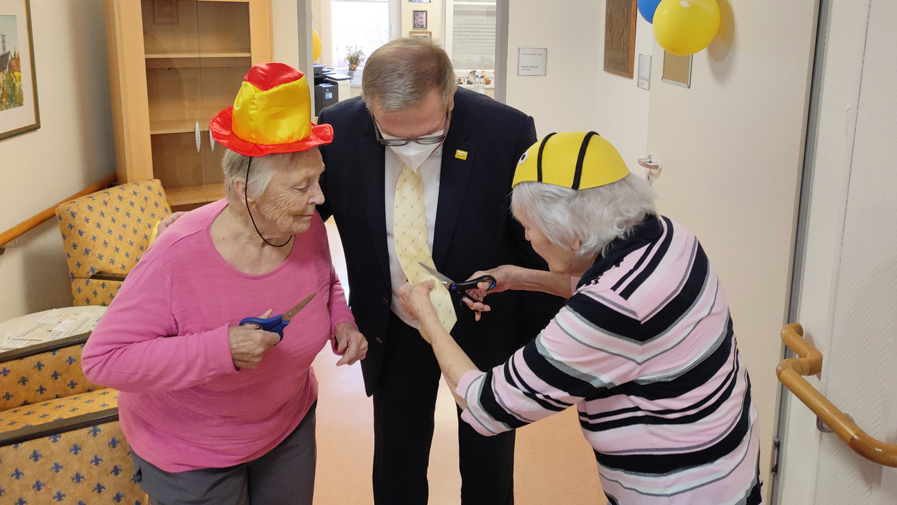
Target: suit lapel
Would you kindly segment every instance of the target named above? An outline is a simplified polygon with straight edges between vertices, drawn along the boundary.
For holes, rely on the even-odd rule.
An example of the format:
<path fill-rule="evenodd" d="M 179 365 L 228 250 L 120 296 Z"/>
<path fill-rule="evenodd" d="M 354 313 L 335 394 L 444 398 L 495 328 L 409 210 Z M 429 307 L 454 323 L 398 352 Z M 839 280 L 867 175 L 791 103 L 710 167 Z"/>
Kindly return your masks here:
<path fill-rule="evenodd" d="M 434 235 L 433 258 L 437 270 L 442 270 L 464 201 L 467 186 L 474 162 L 476 146 L 466 140 L 471 131 L 462 122 L 453 120 L 449 128 L 449 133 L 443 148 L 436 222 Z"/>
<path fill-rule="evenodd" d="M 361 191 L 365 196 L 364 211 L 366 215 L 374 246 L 374 254 L 386 284 L 391 286 L 391 276 L 389 271 L 385 206 L 385 158 L 384 147 L 376 142 L 371 120 L 362 129 L 362 136 L 357 139 L 358 164 L 360 171 L 358 182 L 361 186 Z"/>

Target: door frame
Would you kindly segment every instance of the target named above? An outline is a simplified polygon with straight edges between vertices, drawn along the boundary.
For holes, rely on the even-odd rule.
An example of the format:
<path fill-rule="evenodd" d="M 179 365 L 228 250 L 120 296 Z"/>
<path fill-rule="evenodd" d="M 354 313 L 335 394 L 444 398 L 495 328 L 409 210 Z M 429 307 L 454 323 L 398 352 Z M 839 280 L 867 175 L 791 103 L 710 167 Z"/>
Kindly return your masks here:
<path fill-rule="evenodd" d="M 800 192 L 798 203 L 797 223 L 794 236 L 793 255 L 791 270 L 791 289 L 787 311 L 788 322 L 794 322 L 798 317 L 801 298 L 801 287 L 804 271 L 804 260 L 808 239 L 808 228 L 810 205 L 816 156 L 816 146 L 819 129 L 820 103 L 826 52 L 826 42 L 829 32 L 829 21 L 831 14 L 831 0 L 818 0 L 816 32 L 804 143 L 803 165 L 801 169 Z M 776 425 L 774 433 L 769 488 L 770 505 L 779 504 L 781 485 L 779 487 L 782 440 L 787 429 L 788 397 L 789 393 L 780 382 L 777 389 Z M 783 343 L 782 348 L 781 359 L 794 358 L 794 353 Z"/>

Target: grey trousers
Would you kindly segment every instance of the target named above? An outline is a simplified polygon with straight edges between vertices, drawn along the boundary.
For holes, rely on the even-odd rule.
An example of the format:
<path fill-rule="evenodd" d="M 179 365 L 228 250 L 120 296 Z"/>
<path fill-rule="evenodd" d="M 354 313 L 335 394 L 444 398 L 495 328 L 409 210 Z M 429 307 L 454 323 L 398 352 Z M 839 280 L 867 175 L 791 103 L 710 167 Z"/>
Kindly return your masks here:
<path fill-rule="evenodd" d="M 316 464 L 315 405 L 308 413 L 294 431 L 276 447 L 258 459 L 228 468 L 213 468 L 174 473 L 165 471 L 147 462 L 132 452 L 136 480 L 149 497 L 151 505 L 312 505 Z"/>

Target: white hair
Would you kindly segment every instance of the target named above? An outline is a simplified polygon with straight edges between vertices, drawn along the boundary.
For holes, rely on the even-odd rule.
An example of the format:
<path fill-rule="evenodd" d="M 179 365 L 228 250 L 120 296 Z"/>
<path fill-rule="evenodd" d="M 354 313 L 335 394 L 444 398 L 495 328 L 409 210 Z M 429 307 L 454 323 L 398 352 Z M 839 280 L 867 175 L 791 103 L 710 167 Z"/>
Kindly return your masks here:
<path fill-rule="evenodd" d="M 512 193 L 511 209 L 515 216 L 526 215 L 553 244 L 570 249 L 577 237 L 581 242 L 578 256 L 594 256 L 605 251 L 606 246 L 616 239 L 626 237 L 636 225 L 655 212 L 654 200 L 657 196 L 652 187 L 639 177 L 630 174 L 617 182 L 594 188 L 578 190 L 537 182 L 528 182 L 517 184 Z"/>
<path fill-rule="evenodd" d="M 298 166 L 305 161 L 304 158 L 315 149 L 310 149 L 302 152 L 282 153 L 277 153 L 254 157 L 245 156 L 228 149 L 225 153 L 222 163 L 226 193 L 228 199 L 235 197 L 242 199 L 243 195 L 235 195 L 233 182 L 237 180 L 245 180 L 247 175 L 247 168 L 251 158 L 252 162 L 247 190 L 247 196 L 252 199 L 257 199 L 264 193 L 277 169 Z"/>

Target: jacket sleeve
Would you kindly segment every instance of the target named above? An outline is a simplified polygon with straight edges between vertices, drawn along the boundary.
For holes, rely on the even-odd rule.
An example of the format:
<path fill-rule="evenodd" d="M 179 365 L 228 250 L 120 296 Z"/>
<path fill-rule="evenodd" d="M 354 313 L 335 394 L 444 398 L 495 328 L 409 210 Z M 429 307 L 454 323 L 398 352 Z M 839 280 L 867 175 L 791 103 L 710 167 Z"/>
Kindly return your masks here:
<path fill-rule="evenodd" d="M 322 192 L 326 200 L 322 204 L 317 206 L 317 210 L 321 217 L 322 221 L 327 221 L 332 214 L 330 206 L 330 196 L 327 189 L 327 167 L 329 164 L 331 156 L 330 147 L 329 145 L 322 145 L 320 149 L 325 167 L 325 169 L 321 176 L 319 181 Z M 326 108 L 320 112 L 318 119 L 318 124 L 326 124 Z"/>
<path fill-rule="evenodd" d="M 521 297 L 518 321 L 518 332 L 520 345 L 530 341 L 546 326 L 554 315 L 560 310 L 564 303 L 562 298 L 543 293 L 533 292 L 522 292 Z M 534 251 L 530 243 L 526 240 L 524 227 L 513 216 L 509 209 L 508 214 L 509 225 L 518 254 L 517 265 L 526 268 L 548 271 L 548 263 Z M 519 135 L 515 151 L 515 168 L 517 159 L 537 141 L 536 131 L 533 118 L 528 116 Z"/>
<path fill-rule="evenodd" d="M 82 367 L 86 377 L 90 381 L 122 391 L 144 393 L 180 390 L 209 382 L 221 376 L 238 372 L 233 364 L 227 325 L 196 334 L 178 335 L 178 327 L 169 304 L 170 276 L 159 260 L 143 258 L 133 269 L 113 302 L 90 337 L 82 353 Z"/>

